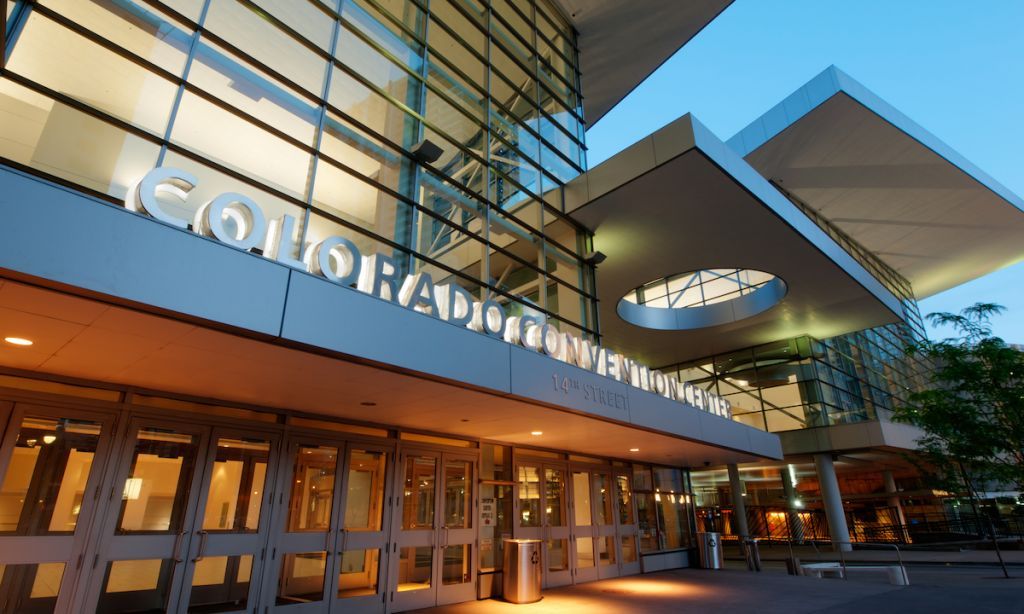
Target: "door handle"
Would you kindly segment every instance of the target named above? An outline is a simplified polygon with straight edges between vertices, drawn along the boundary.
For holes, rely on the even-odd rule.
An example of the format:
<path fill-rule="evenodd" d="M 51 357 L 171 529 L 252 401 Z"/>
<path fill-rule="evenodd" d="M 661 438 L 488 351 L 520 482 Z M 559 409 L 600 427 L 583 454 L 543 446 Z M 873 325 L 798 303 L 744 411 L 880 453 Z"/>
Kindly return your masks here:
<path fill-rule="evenodd" d="M 173 549 L 173 559 L 175 563 L 180 563 L 184 561 L 184 559 L 181 555 L 180 551 L 181 545 L 185 532 L 184 530 L 179 532 L 175 538 Z"/>
<path fill-rule="evenodd" d="M 349 533 L 348 529 L 343 528 L 340 532 L 341 532 L 341 550 L 345 552 L 347 545 L 347 540 Z"/>
<path fill-rule="evenodd" d="M 207 542 L 208 535 L 208 531 L 204 530 L 201 530 L 197 533 L 200 535 L 200 539 L 199 550 L 197 554 L 196 558 L 193 559 L 193 563 L 203 560 Z"/>

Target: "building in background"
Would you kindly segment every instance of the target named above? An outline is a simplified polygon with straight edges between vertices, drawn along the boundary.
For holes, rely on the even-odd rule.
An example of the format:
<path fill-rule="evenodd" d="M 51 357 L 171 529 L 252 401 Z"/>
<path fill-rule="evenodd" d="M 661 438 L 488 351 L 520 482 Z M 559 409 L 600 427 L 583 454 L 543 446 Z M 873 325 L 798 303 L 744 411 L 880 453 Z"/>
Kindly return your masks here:
<path fill-rule="evenodd" d="M 584 131 L 726 7 L 729 1 L 626 3 L 590 0 L 5 0 L 0 81 L 0 465 L 0 611 L 398 611 L 492 596 L 500 586 L 503 538 L 539 538 L 545 587 L 688 565 L 696 531 L 724 515 L 715 478 L 724 470 L 768 522 L 820 508 L 829 522 L 813 536 L 845 541 L 843 499 L 851 512 L 880 497 L 872 476 L 881 475 L 885 500 L 908 514 L 910 470 L 897 453 L 912 447 L 914 432 L 885 418 L 918 373 L 897 351 L 902 339 L 923 333 L 914 300 L 1015 261 L 1024 224 L 1020 201 L 837 70 L 827 71 L 727 143 L 687 115 L 591 170 L 585 164 Z"/>

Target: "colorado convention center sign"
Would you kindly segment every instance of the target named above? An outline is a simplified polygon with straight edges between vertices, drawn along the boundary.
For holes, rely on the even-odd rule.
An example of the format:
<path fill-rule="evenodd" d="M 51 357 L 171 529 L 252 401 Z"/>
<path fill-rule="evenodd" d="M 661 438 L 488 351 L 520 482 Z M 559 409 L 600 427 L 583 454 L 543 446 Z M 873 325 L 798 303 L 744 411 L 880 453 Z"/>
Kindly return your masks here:
<path fill-rule="evenodd" d="M 362 254 L 355 244 L 345 237 L 333 236 L 308 245 L 302 252 L 301 261 L 291 256 L 298 251 L 294 239 L 295 218 L 286 214 L 268 222 L 260 206 L 248 196 L 232 192 L 220 194 L 198 208 L 192 221 L 170 215 L 161 205 L 158 194 L 185 202 L 198 181 L 194 175 L 179 169 L 160 167 L 150 171 L 129 189 L 125 202 L 127 208 L 182 229 L 188 229 L 242 250 L 249 250 L 263 243 L 263 256 L 288 266 L 314 274 L 335 283 L 440 319 L 547 355 L 563 362 L 726 418 L 731 418 L 731 404 L 717 395 L 677 380 L 627 357 L 558 329 L 539 316 L 508 316 L 503 306 L 492 298 L 478 301 L 465 289 L 454 283 L 435 285 L 429 273 L 419 272 L 403 276 L 393 259 L 381 253 Z"/>

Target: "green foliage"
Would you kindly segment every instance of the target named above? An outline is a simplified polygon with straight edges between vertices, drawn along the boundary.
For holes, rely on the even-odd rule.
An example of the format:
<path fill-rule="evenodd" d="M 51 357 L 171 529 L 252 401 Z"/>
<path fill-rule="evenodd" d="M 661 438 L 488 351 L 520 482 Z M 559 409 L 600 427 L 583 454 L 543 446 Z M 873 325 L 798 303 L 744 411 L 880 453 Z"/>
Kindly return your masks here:
<path fill-rule="evenodd" d="M 1024 353 L 1011 348 L 1001 339 L 992 335 L 990 318 L 1004 311 L 1003 306 L 987 303 L 978 303 L 955 314 L 946 313 L 928 314 L 930 322 L 952 326 L 959 336 L 939 341 L 925 341 L 908 349 L 931 366 L 926 389 L 910 394 L 907 406 L 896 409 L 894 419 L 921 427 L 926 434 L 918 442 L 924 457 L 944 487 L 953 492 L 962 491 L 965 483 L 975 493 L 990 484 L 1016 490 L 1024 489 Z"/>

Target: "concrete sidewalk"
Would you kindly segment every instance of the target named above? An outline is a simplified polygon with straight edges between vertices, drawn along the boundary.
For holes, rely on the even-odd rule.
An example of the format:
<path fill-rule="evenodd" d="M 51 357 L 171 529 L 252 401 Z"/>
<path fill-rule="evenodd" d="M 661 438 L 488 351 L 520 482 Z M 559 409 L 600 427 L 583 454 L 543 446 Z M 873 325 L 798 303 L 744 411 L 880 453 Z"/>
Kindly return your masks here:
<path fill-rule="evenodd" d="M 910 570 L 911 587 L 897 587 L 886 584 L 883 577 L 845 580 L 824 580 L 789 576 L 776 570 L 757 573 L 733 570 L 714 571 L 685 569 L 613 579 L 544 591 L 544 600 L 533 604 L 516 605 L 496 600 L 477 601 L 419 611 L 432 614 L 535 613 L 562 613 L 609 614 L 652 613 L 795 614 L 824 612 L 840 614 L 938 612 L 969 612 L 973 614 L 1024 612 L 1024 579 L 1000 580 L 996 569 Z"/>

